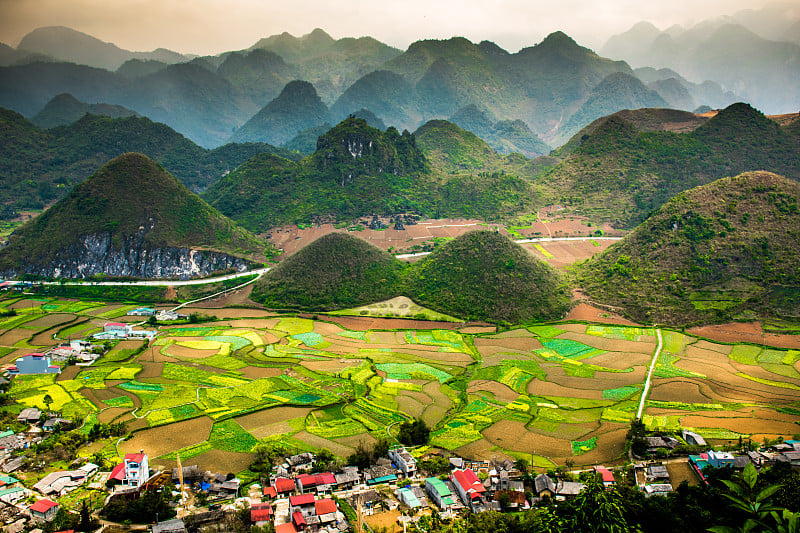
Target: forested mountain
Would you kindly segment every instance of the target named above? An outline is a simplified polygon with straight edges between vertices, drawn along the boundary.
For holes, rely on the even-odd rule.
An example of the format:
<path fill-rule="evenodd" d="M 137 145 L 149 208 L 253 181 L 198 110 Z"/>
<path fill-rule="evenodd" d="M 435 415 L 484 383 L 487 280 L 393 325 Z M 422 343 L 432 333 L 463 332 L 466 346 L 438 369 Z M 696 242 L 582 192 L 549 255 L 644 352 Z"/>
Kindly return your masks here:
<path fill-rule="evenodd" d="M 276 152 L 288 157 L 296 157 L 289 152 L 263 143 L 230 144 L 211 150 L 200 147 L 165 125 L 140 117 L 114 119 L 95 115 L 84 115 L 74 123 L 46 130 L 39 128 L 14 111 L 0 109 L 0 197 L 5 210 L 4 217 L 22 208 L 40 208 L 68 193 L 71 188 L 113 158 L 126 152 L 133 151 L 144 153 L 163 165 L 187 186 L 196 191 L 204 190 L 207 186 L 254 155 L 263 152 Z"/>
<path fill-rule="evenodd" d="M 82 278 L 98 274 L 147 278 L 185 277 L 234 268 L 245 269 L 248 259 L 263 259 L 266 245 L 215 211 L 156 163 L 142 154 L 128 153 L 114 158 L 44 213 L 16 230 L 0 253 L 0 271 L 5 276 L 26 273 L 52 277 Z"/>

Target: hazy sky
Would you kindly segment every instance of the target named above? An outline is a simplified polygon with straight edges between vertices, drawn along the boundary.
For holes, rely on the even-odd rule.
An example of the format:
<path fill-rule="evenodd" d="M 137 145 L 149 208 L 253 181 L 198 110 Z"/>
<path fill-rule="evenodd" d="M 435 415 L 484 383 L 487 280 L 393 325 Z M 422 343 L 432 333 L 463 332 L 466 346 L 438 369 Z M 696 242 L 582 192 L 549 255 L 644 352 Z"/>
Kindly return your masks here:
<path fill-rule="evenodd" d="M 687 25 L 705 19 L 767 4 L 769 0 L 281 0 L 0 0 L 0 41 L 15 47 L 24 35 L 37 27 L 57 25 L 67 26 L 130 50 L 148 51 L 160 46 L 184 53 L 210 54 L 247 48 L 260 38 L 286 31 L 298 37 L 319 26 L 335 38 L 369 35 L 404 50 L 412 41 L 425 38 L 445 38 L 458 35 L 477 41 L 488 39 L 513 52 L 536 43 L 552 31 L 563 30 L 585 46 L 599 47 L 609 36 L 626 30 L 638 21 L 647 20 L 663 29 L 674 24 Z"/>

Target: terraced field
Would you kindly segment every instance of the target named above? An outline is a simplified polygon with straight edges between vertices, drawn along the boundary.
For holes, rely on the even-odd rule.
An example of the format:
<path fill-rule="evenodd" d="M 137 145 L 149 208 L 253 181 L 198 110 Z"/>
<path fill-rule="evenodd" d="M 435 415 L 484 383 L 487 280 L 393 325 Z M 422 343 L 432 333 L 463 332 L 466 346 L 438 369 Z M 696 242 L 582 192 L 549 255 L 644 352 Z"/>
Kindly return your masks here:
<path fill-rule="evenodd" d="M 314 320 L 292 316 L 267 317 L 260 311 L 225 309 L 224 319 L 201 324 L 163 327 L 149 346 L 137 341 L 122 341 L 91 367 L 69 367 L 60 375 L 15 377 L 11 391 L 21 406 L 44 407 L 44 395 L 52 399 L 51 409 L 84 421 L 83 432 L 98 422 L 125 421 L 134 432 L 132 439 L 102 449 L 109 457 L 144 448 L 151 454 L 153 465 L 174 466 L 176 455 L 206 468 L 229 470 L 247 465 L 255 449 L 263 443 L 282 442 L 297 451 L 325 447 L 340 455 L 349 455 L 360 442 L 367 443 L 394 433 L 398 422 L 420 417 L 433 428 L 431 444 L 474 457 L 524 457 L 545 468 L 571 459 L 578 464 L 613 461 L 624 454 L 626 429 L 635 415 L 657 341 L 653 330 L 630 326 L 566 323 L 504 329 L 451 326 L 447 329 L 424 329 L 425 322 L 370 317 L 368 321 Z M 800 420 L 800 350 L 743 344 L 723 344 L 664 330 L 664 348 L 656 364 L 644 414 L 645 424 L 654 429 L 692 428 L 712 439 L 787 437 L 797 433 Z M 18 315 L 0 321 L 0 352 L 3 364 L 10 364 L 16 357 L 86 331 L 99 330 L 105 321 L 122 315 L 133 306 L 110 306 L 100 302 L 19 299 L 0 302 L 0 307 L 15 309 Z"/>

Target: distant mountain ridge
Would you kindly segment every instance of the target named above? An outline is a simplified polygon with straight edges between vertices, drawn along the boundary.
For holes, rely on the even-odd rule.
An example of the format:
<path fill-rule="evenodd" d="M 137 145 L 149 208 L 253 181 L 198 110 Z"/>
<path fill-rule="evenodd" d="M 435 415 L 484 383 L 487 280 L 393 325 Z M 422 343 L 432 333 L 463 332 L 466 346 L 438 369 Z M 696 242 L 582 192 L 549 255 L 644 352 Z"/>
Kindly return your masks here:
<path fill-rule="evenodd" d="M 69 94 L 65 93 L 56 96 L 39 112 L 30 120 L 36 125 L 43 128 L 51 128 L 57 126 L 71 124 L 87 114 L 105 116 L 112 118 L 122 118 L 140 115 L 136 112 L 123 107 L 106 104 L 89 104 L 79 101 Z"/>
<path fill-rule="evenodd" d="M 62 26 L 51 26 L 36 29 L 24 36 L 18 46 L 16 50 L 24 51 L 51 57 L 59 60 L 111 70 L 115 70 L 125 62 L 131 59 L 156 60 L 169 64 L 183 62 L 189 60 L 187 56 L 165 49 L 159 48 L 151 52 L 133 52 L 122 49 L 111 43 L 104 42 L 87 34 Z"/>

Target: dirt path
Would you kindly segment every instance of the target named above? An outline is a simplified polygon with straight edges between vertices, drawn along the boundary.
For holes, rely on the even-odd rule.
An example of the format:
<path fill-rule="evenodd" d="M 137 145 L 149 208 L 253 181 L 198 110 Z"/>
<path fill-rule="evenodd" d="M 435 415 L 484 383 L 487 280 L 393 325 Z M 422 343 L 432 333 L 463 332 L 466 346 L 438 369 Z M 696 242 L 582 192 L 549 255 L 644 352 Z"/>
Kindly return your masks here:
<path fill-rule="evenodd" d="M 660 329 L 656 329 L 656 332 L 658 340 L 658 344 L 652 360 L 649 369 L 642 392 L 640 402 L 637 413 L 636 419 L 641 419 L 642 414 L 645 402 L 650 388 L 652 375 L 654 371 L 657 361 L 663 346 L 662 334 Z"/>

